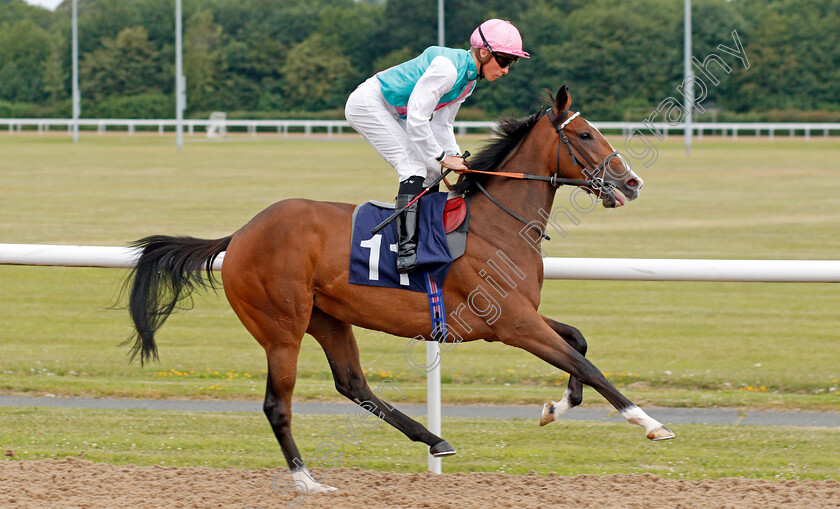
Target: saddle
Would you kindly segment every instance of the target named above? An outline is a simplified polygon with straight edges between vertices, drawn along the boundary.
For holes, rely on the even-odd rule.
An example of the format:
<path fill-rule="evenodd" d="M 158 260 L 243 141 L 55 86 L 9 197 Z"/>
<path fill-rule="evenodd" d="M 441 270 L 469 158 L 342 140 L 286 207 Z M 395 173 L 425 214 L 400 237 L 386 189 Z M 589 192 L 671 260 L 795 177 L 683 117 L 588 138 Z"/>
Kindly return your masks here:
<path fill-rule="evenodd" d="M 451 262 L 464 254 L 469 223 L 469 198 L 462 195 L 450 196 L 443 192 L 425 195 L 420 201 L 418 229 L 418 269 L 410 274 L 397 274 L 396 269 L 396 247 L 397 237 L 394 223 L 390 224 L 373 236 L 371 229 L 393 213 L 394 204 L 371 201 L 357 206 L 353 214 L 350 257 L 350 283 L 364 285 L 393 287 L 425 292 L 427 287 L 422 273 L 429 273 L 438 286 L 442 286 Z"/>
<path fill-rule="evenodd" d="M 453 261 L 463 255 L 465 251 L 466 239 L 469 228 L 469 196 L 462 194 L 453 197 L 449 197 L 444 208 L 443 219 L 444 229 L 451 257 Z"/>
<path fill-rule="evenodd" d="M 349 283 L 362 285 L 404 289 L 427 294 L 434 341 L 445 341 L 448 335 L 442 287 L 452 262 L 464 254 L 469 224 L 469 197 L 462 195 L 450 196 L 441 192 L 427 195 L 420 199 L 418 225 L 417 268 L 410 273 L 396 273 L 397 239 L 396 225 L 392 222 L 373 235 L 372 229 L 394 212 L 394 204 L 370 202 L 356 206 L 352 216 L 349 270 Z"/>
<path fill-rule="evenodd" d="M 450 233 L 454 231 L 463 224 L 466 218 L 468 210 L 467 202 L 462 194 L 453 198 L 449 198 L 446 203 L 444 210 L 443 219 L 445 233 Z"/>

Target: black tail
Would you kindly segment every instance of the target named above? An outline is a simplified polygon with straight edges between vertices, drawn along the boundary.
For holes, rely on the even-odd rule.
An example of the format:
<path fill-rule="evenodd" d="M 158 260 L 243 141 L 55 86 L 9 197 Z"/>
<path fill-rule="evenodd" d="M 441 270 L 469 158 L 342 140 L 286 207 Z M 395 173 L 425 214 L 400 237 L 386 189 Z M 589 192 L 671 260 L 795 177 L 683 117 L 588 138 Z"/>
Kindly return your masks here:
<path fill-rule="evenodd" d="M 142 252 L 134 268 L 125 281 L 125 285 L 130 285 L 129 310 L 135 330 L 131 337 L 124 344 L 135 342 L 130 351 L 132 362 L 139 354 L 141 365 L 158 356 L 154 335 L 180 302 L 189 298 L 192 291 L 204 287 L 216 288 L 216 281 L 212 273 L 212 265 L 217 256 L 228 248 L 232 236 L 214 240 L 206 240 L 186 237 L 151 236 L 134 242 L 131 247 L 141 248 Z"/>

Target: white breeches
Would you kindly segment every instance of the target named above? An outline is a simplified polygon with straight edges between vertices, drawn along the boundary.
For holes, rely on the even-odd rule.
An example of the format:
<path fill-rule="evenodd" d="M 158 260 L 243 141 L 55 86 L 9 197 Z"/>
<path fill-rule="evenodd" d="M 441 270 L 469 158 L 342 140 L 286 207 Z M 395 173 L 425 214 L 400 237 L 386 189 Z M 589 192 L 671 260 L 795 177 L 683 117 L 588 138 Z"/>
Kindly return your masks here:
<path fill-rule="evenodd" d="M 359 86 L 348 98 L 345 109 L 345 115 L 350 125 L 368 141 L 377 151 L 398 172 L 399 182 L 415 175 L 425 177 L 425 185 L 429 184 L 441 174 L 440 164 L 433 159 L 427 160 L 417 152 L 406 131 L 406 123 L 385 100 L 381 92 L 379 81 L 374 75 Z"/>

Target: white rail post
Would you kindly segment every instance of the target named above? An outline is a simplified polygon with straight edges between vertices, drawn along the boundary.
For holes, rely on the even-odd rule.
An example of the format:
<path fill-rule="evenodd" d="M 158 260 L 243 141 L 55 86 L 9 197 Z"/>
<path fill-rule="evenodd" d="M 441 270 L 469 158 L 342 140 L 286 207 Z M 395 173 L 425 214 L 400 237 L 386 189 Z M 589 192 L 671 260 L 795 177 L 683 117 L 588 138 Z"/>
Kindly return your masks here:
<path fill-rule="evenodd" d="M 433 340 L 429 340 L 426 346 L 426 367 L 435 366 L 427 372 L 427 405 L 428 427 L 429 431 L 437 436 L 441 436 L 442 431 L 441 414 L 441 363 L 439 344 Z M 439 474 L 442 472 L 442 465 L 441 458 L 437 458 L 429 454 L 428 459 L 428 471 Z"/>
<path fill-rule="evenodd" d="M 428 366 L 434 365 L 433 369 L 427 373 L 427 410 L 429 431 L 438 436 L 442 435 L 441 410 L 441 368 L 440 345 L 433 339 L 427 342 L 426 358 Z M 438 0 L 438 45 L 443 47 L 445 43 L 444 20 L 444 0 Z M 442 474 L 442 460 L 430 454 L 428 458 L 428 470 L 433 473 Z M 461 127 L 459 132 L 465 128 Z"/>

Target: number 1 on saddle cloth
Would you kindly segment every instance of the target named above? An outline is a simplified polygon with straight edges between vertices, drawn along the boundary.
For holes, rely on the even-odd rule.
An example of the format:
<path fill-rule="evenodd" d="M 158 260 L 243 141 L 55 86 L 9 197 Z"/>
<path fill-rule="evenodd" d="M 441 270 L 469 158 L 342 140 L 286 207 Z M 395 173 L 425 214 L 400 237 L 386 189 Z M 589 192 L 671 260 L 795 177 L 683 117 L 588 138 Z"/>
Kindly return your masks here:
<path fill-rule="evenodd" d="M 420 200 L 418 225 L 417 262 L 415 270 L 408 274 L 398 274 L 396 270 L 397 247 L 397 234 L 395 224 L 389 224 L 378 233 L 371 235 L 371 229 L 393 213 L 389 205 L 370 202 L 357 206 L 352 219 L 352 230 L 349 266 L 349 283 L 354 284 L 399 288 L 426 293 L 429 298 L 433 335 L 433 339 L 440 341 L 446 339 L 446 316 L 441 288 L 452 262 L 443 225 L 443 214 L 448 193 L 429 193 Z"/>

